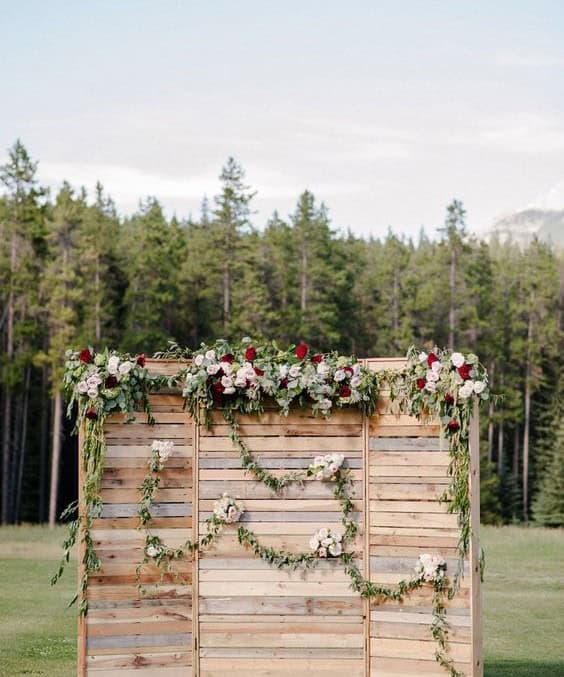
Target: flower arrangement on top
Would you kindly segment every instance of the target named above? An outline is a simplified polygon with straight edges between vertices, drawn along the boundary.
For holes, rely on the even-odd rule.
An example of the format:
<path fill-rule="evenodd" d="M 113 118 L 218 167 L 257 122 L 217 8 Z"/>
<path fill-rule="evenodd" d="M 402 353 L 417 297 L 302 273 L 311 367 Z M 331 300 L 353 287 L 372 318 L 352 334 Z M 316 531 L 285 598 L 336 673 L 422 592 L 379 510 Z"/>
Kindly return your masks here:
<path fill-rule="evenodd" d="M 291 406 L 303 406 L 307 402 L 311 403 L 313 413 L 329 416 L 336 407 L 353 405 L 370 414 L 374 409 L 378 388 L 376 375 L 362 366 L 354 357 L 341 356 L 336 353 L 311 353 L 306 343 L 282 351 L 274 342 L 256 346 L 248 336 L 236 345 L 220 339 L 212 346 L 204 345 L 192 354 L 191 362 L 181 375 L 183 386 L 183 393 L 189 409 L 194 416 L 198 415 L 200 405 L 204 408 L 209 423 L 209 412 L 214 406 L 246 413 L 262 412 L 264 398 L 271 398 L 279 405 L 282 414 L 287 415 Z"/>

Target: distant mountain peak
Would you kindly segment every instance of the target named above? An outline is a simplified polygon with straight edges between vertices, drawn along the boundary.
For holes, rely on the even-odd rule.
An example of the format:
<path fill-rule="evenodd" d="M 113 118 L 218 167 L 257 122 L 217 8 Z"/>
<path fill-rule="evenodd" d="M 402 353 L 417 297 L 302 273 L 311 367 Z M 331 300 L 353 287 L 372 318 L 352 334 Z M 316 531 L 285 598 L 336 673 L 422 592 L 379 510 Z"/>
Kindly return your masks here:
<path fill-rule="evenodd" d="M 564 210 L 550 210 L 538 208 L 527 208 L 498 218 L 489 230 L 489 235 L 496 235 L 503 239 L 510 238 L 517 243 L 523 246 L 528 245 L 535 236 L 544 241 L 550 242 L 557 246 L 564 246 Z"/>

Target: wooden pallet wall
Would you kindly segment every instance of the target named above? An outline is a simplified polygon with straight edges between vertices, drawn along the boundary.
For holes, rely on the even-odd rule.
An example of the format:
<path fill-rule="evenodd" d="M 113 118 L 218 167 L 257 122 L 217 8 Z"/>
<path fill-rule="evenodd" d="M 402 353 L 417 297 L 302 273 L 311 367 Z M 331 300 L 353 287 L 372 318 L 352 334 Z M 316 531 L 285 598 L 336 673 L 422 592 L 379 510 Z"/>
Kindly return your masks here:
<path fill-rule="evenodd" d="M 103 514 L 95 523 L 92 533 L 103 570 L 90 580 L 88 617 L 80 623 L 78 674 L 90 677 L 184 677 L 193 676 L 272 677 L 314 675 L 358 677 L 414 677 L 447 674 L 434 660 L 435 643 L 430 636 L 431 590 L 414 591 L 403 603 L 370 604 L 352 592 L 340 561 L 326 561 L 310 573 L 279 571 L 260 561 L 236 541 L 237 525 L 228 526 L 213 549 L 179 566 L 183 582 L 172 579 L 157 584 L 160 574 L 151 564 L 142 568 L 143 595 L 136 586 L 135 567 L 143 556 L 143 533 L 137 529 L 138 487 L 146 473 L 152 439 L 172 439 L 175 451 L 167 462 L 154 507 L 154 530 L 169 545 L 177 545 L 201 532 L 217 498 L 225 491 L 241 499 L 246 510 L 242 520 L 264 544 L 294 551 L 307 551 L 309 538 L 322 526 L 340 527 L 341 514 L 330 483 L 308 480 L 277 495 L 242 471 L 221 413 L 215 413 L 211 431 L 194 425 L 177 393 L 151 396 L 157 424 L 150 428 L 141 413 L 133 424 L 124 425 L 122 416 L 111 417 L 106 423 L 107 453 L 102 486 Z M 437 499 L 447 485 L 448 450 L 435 424 L 421 425 L 413 419 L 392 416 L 385 392 L 376 415 L 368 420 L 355 410 L 339 410 L 328 420 L 313 417 L 308 411 L 295 411 L 285 419 L 272 409 L 259 418 L 239 415 L 241 436 L 266 468 L 277 474 L 308 467 L 315 455 L 334 451 L 344 453 L 353 472 L 356 516 L 360 528 L 356 543 L 361 571 L 375 582 L 389 584 L 411 575 L 419 553 L 442 553 L 453 572 L 458 531 L 456 520 Z M 482 677 L 479 625 L 480 600 L 476 563 L 477 546 L 475 542 L 461 591 L 449 605 L 448 618 L 453 627 L 452 655 L 468 677 Z M 176 361 L 149 361 L 153 372 L 173 374 L 180 368 Z M 401 366 L 402 361 L 369 360 L 370 369 Z M 474 485 L 474 521 L 478 520 Z"/>

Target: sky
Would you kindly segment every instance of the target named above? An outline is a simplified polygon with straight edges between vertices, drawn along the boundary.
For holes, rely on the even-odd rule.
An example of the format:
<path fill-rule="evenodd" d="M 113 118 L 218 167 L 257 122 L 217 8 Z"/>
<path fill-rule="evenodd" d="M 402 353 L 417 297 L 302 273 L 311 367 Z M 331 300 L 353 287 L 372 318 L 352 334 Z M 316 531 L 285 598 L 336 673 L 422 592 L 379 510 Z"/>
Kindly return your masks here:
<path fill-rule="evenodd" d="M 19 137 L 39 164 L 38 179 L 55 192 L 64 179 L 93 193 L 95 182 L 100 179 L 123 215 L 136 211 L 140 199 L 154 194 L 172 215 L 197 217 L 204 194 L 212 199 L 219 189 L 218 175 L 227 157 L 233 155 L 245 168 L 248 183 L 256 190 L 254 223 L 261 227 L 276 208 L 283 217 L 292 212 L 299 194 L 308 188 L 327 205 L 334 227 L 364 236 L 383 236 L 389 230 L 415 237 L 423 225 L 430 234 L 444 221 L 445 207 L 454 196 L 465 203 L 470 228 L 483 232 L 498 216 L 530 206 L 564 209 L 564 4 L 559 0 L 434 2 L 430 0 L 320 2 L 316 0 L 175 2 L 171 0 L 67 1 L 0 0 L 0 163 L 7 159 L 7 150 Z"/>

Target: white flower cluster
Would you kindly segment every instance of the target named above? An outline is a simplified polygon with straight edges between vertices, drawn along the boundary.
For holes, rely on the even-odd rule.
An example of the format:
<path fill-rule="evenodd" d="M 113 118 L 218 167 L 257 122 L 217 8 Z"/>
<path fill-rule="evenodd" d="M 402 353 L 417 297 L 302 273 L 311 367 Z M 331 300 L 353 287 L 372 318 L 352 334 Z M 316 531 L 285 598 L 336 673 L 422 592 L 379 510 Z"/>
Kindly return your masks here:
<path fill-rule="evenodd" d="M 77 384 L 77 392 L 83 395 L 86 394 L 90 398 L 95 400 L 98 396 L 98 389 L 102 382 L 97 369 L 95 369 L 84 379 Z"/>
<path fill-rule="evenodd" d="M 351 404 L 369 400 L 368 393 L 375 378 L 353 359 L 332 354 L 327 355 L 319 354 L 309 356 L 307 346 L 300 346 L 294 353 L 275 351 L 263 348 L 257 349 L 245 338 L 241 345 L 228 354 L 226 344 L 218 343 L 215 348 L 204 347 L 194 354 L 192 362 L 186 372 L 183 390 L 184 397 L 210 401 L 210 392 L 214 398 L 235 395 L 251 400 L 257 400 L 262 396 L 273 397 L 282 409 L 282 413 L 287 413 L 292 400 L 305 393 L 313 401 L 312 410 L 328 416 L 336 403 Z"/>
<path fill-rule="evenodd" d="M 415 569 L 416 576 L 423 581 L 433 583 L 444 578 L 447 566 L 445 561 L 441 556 L 426 554 L 420 555 L 417 563 Z"/>
<path fill-rule="evenodd" d="M 163 551 L 163 550 L 162 546 L 157 545 L 153 544 L 149 544 L 146 548 L 145 551 L 146 555 L 152 558 L 155 558 L 159 556 Z"/>
<path fill-rule="evenodd" d="M 153 440 L 151 448 L 153 458 L 157 461 L 160 467 L 162 468 L 172 452 L 175 444 L 171 441 L 159 440 Z"/>
<path fill-rule="evenodd" d="M 119 356 L 114 354 L 109 357 L 106 365 L 98 363 L 98 357 L 96 364 L 89 365 L 88 373 L 77 385 L 77 390 L 79 394 L 86 395 L 91 399 L 96 399 L 99 394 L 99 388 L 105 382 L 100 375 L 100 368 L 105 368 L 109 376 L 114 377 L 117 383 L 130 372 L 134 365 L 130 360 L 120 360 Z"/>
<path fill-rule="evenodd" d="M 310 464 L 308 471 L 308 475 L 314 475 L 317 480 L 333 480 L 342 467 L 345 459 L 344 454 L 334 453 L 331 454 L 316 456 L 312 464 Z"/>
<path fill-rule="evenodd" d="M 458 400 L 465 400 L 475 394 L 484 399 L 489 398 L 487 375 L 479 363 L 477 356 L 473 354 L 464 355 L 463 353 L 436 350 L 430 353 L 422 352 L 410 356 L 412 367 L 414 365 L 417 384 L 420 390 L 431 393 L 441 393 L 453 396 L 457 394 Z"/>
<path fill-rule="evenodd" d="M 342 553 L 342 535 L 327 528 L 322 528 L 313 535 L 309 542 L 310 547 L 320 558 L 335 557 L 339 557 Z"/>
<path fill-rule="evenodd" d="M 121 361 L 118 355 L 112 355 L 108 360 L 107 366 L 107 370 L 109 374 L 115 376 L 118 380 L 122 377 L 128 374 L 134 366 L 132 362 L 128 360 Z"/>
<path fill-rule="evenodd" d="M 215 516 L 225 523 L 235 523 L 239 520 L 244 511 L 244 507 L 232 497 L 228 493 L 224 493 L 221 498 L 215 502 L 213 511 Z"/>

